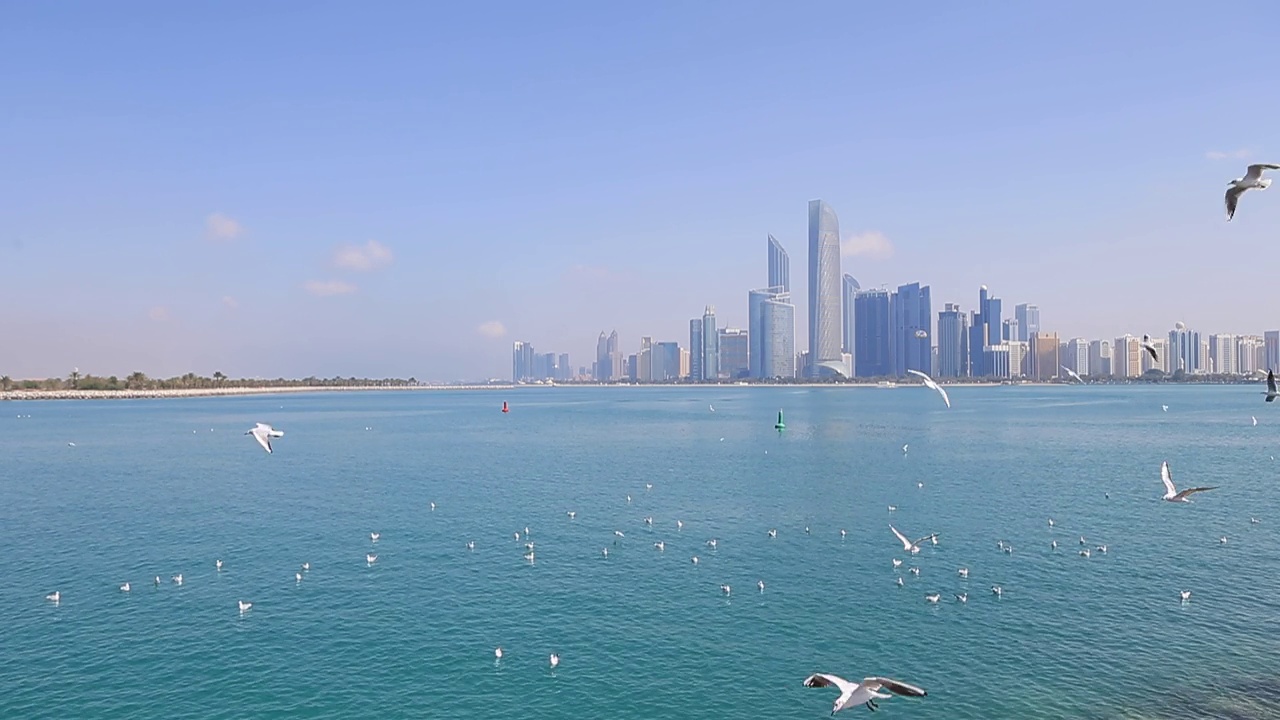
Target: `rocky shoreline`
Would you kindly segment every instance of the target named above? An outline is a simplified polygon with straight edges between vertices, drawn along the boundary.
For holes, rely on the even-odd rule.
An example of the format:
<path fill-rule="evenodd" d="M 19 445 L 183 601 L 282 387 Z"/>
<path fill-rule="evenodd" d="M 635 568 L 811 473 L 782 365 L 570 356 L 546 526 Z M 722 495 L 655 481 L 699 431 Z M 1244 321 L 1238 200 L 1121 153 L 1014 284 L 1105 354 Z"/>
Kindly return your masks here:
<path fill-rule="evenodd" d="M 477 390 L 488 389 L 508 389 L 512 386 L 496 385 L 419 385 L 415 386 L 310 386 L 212 388 L 134 390 L 16 390 L 0 391 L 0 401 L 49 400 L 151 399 L 201 397 L 237 396 L 269 394 L 370 391 Z"/>

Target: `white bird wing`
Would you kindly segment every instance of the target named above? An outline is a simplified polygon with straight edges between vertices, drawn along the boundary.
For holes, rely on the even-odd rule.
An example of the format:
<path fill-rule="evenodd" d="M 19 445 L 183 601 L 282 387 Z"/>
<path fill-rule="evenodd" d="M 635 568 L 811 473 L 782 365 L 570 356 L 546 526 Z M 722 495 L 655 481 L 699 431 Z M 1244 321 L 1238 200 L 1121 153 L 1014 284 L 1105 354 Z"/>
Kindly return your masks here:
<path fill-rule="evenodd" d="M 1169 495 L 1176 495 L 1177 491 L 1171 479 L 1171 475 L 1167 461 L 1163 461 L 1161 468 L 1161 478 Z"/>
<path fill-rule="evenodd" d="M 907 372 L 920 377 L 927 382 L 933 382 L 929 375 L 920 371 L 912 369 L 908 369 Z"/>
<path fill-rule="evenodd" d="M 270 430 L 269 426 L 264 426 L 260 424 L 249 432 L 267 453 L 273 453 L 270 443 Z"/>
<path fill-rule="evenodd" d="M 1225 195 L 1226 213 L 1227 221 L 1231 220 L 1237 207 L 1239 196 L 1249 187 L 1245 186 L 1232 186 L 1227 191 Z"/>
<path fill-rule="evenodd" d="M 937 533 L 931 533 L 923 537 L 916 541 L 913 545 L 918 545 L 937 536 Z"/>
<path fill-rule="evenodd" d="M 806 678 L 803 683 L 805 687 L 813 688 L 818 687 L 835 687 L 840 690 L 841 695 L 850 694 L 856 689 L 858 685 L 835 675 L 820 673 L 815 673 Z"/>
<path fill-rule="evenodd" d="M 949 397 L 946 392 L 942 387 L 935 384 L 934 387 L 941 395 L 944 400 L 946 407 L 950 408 L 950 404 Z"/>
<path fill-rule="evenodd" d="M 889 526 L 894 535 L 896 536 L 903 545 L 905 550 L 910 550 L 913 545 L 908 538 L 899 531 L 891 524 Z"/>
<path fill-rule="evenodd" d="M 889 678 L 879 677 L 870 677 L 863 679 L 861 685 L 867 689 L 874 690 L 882 688 L 898 695 L 905 696 L 920 697 L 927 696 L 927 692 L 922 688 L 900 681 Z"/>
<path fill-rule="evenodd" d="M 1259 163 L 1248 165 L 1244 180 L 1255 180 L 1260 179 L 1265 170 L 1280 170 L 1280 165 L 1276 164 Z"/>

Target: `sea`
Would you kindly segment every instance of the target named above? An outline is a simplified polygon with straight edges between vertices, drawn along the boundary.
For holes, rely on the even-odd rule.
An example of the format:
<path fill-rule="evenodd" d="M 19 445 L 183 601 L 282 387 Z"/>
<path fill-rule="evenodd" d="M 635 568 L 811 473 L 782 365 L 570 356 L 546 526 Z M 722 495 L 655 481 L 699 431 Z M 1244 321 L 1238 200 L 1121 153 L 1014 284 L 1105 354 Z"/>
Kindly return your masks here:
<path fill-rule="evenodd" d="M 1259 719 L 1280 717 L 1280 413 L 1252 386 L 1018 386 L 950 388 L 952 407 L 919 387 L 566 387 L 471 391 L 378 391 L 211 398 L 0 403 L 0 718 L 633 718 L 827 718 L 837 691 L 802 686 L 810 673 L 892 677 L 926 688 L 928 697 L 883 699 L 877 718 Z M 1215 486 L 1188 504 L 1162 502 L 1161 461 L 1180 487 Z M 283 431 L 268 455 L 245 431 L 259 421 Z M 915 556 L 905 553 L 889 524 L 913 539 L 937 533 Z"/>

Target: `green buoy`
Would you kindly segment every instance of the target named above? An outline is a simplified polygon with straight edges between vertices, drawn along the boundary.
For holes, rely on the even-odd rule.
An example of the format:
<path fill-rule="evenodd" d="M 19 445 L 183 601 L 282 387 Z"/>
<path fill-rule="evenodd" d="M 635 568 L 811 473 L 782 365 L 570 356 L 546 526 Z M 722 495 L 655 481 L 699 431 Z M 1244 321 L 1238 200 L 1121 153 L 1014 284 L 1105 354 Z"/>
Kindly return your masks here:
<path fill-rule="evenodd" d="M 780 431 L 786 428 L 783 418 L 783 411 L 779 409 L 778 418 L 774 428 Z"/>

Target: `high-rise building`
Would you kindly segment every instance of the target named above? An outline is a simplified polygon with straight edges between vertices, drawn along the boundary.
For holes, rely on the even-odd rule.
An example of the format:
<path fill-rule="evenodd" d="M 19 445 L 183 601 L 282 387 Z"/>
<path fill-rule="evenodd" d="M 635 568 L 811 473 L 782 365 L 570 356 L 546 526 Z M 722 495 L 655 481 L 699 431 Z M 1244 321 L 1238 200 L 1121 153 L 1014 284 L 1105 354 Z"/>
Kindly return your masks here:
<path fill-rule="evenodd" d="M 795 377 L 794 321 L 794 308 L 790 303 L 790 296 L 778 286 L 749 292 L 749 376 L 757 378 Z"/>
<path fill-rule="evenodd" d="M 1067 344 L 1065 358 L 1062 358 L 1064 366 L 1072 370 L 1081 376 L 1094 374 L 1090 365 L 1090 343 L 1084 338 L 1077 337 L 1070 340 Z"/>
<path fill-rule="evenodd" d="M 1029 375 L 1032 380 L 1043 382 L 1056 377 L 1059 373 L 1061 364 L 1059 354 L 1059 339 L 1056 333 L 1037 332 L 1031 336 L 1029 357 L 1030 363 L 1030 370 Z"/>
<path fill-rule="evenodd" d="M 1040 313 L 1037 305 L 1024 303 L 1015 306 L 1015 320 L 1018 326 L 1018 340 L 1028 341 L 1032 334 L 1039 332 L 1040 328 Z"/>
<path fill-rule="evenodd" d="M 646 336 L 642 336 L 640 344 L 640 349 L 637 355 L 637 370 L 636 379 L 643 382 L 652 382 L 654 378 L 653 345 L 652 337 Z"/>
<path fill-rule="evenodd" d="M 715 307 L 709 305 L 705 308 L 702 320 L 701 338 L 702 342 L 702 358 L 701 362 L 702 374 L 702 380 L 716 382 L 720 376 L 719 349 L 719 336 L 716 325 Z"/>
<path fill-rule="evenodd" d="M 937 325 L 937 362 L 936 371 L 940 377 L 961 377 L 967 375 L 967 352 L 968 318 L 955 303 L 946 303 L 938 318 Z"/>
<path fill-rule="evenodd" d="M 841 298 L 842 298 L 842 353 L 847 354 L 853 354 L 855 345 L 855 320 L 854 303 L 857 292 L 861 289 L 856 279 L 850 274 L 843 274 Z"/>
<path fill-rule="evenodd" d="M 857 377 L 873 377 L 890 376 L 893 371 L 890 359 L 891 314 L 890 309 L 890 293 L 884 289 L 872 289 L 859 292 L 855 298 L 855 328 L 857 336 L 855 340 L 854 372 Z"/>
<path fill-rule="evenodd" d="M 972 316 L 969 332 L 970 373 L 976 377 L 995 376 L 991 369 L 985 366 L 986 347 L 1001 343 L 1002 327 L 1002 308 L 1001 299 L 990 296 L 987 286 L 983 285 L 980 289 L 978 307 Z"/>
<path fill-rule="evenodd" d="M 681 379 L 691 379 L 690 376 L 691 355 L 689 349 L 685 348 L 679 348 L 679 362 L 678 377 Z"/>
<path fill-rule="evenodd" d="M 1188 374 L 1205 372 L 1207 370 L 1200 364 L 1199 349 L 1201 341 L 1200 333 L 1188 329 L 1184 323 L 1176 321 L 1174 329 L 1168 333 L 1168 348 L 1169 360 L 1167 364 L 1170 372 L 1175 373 L 1179 371 Z"/>
<path fill-rule="evenodd" d="M 1142 358 L 1147 352 L 1142 348 L 1140 340 L 1132 335 L 1127 334 L 1115 339 L 1112 349 L 1112 375 L 1121 378 L 1133 378 L 1142 375 Z"/>
<path fill-rule="evenodd" d="M 1264 332 L 1265 356 L 1265 369 L 1270 370 L 1280 369 L 1280 330 L 1269 330 Z"/>
<path fill-rule="evenodd" d="M 1238 372 L 1243 375 L 1248 375 L 1260 371 L 1266 372 L 1262 366 L 1265 362 L 1265 347 L 1262 337 L 1257 335 L 1239 335 L 1237 339 L 1237 350 L 1236 355 Z"/>
<path fill-rule="evenodd" d="M 563 380 L 570 380 L 574 378 L 573 370 L 570 361 L 570 356 L 566 353 L 561 353 L 558 358 L 557 367 L 559 372 L 558 379 Z"/>
<path fill-rule="evenodd" d="M 610 377 L 608 337 L 602 330 L 597 342 L 595 370 L 593 374 L 597 381 L 608 381 Z"/>
<path fill-rule="evenodd" d="M 1002 342 L 1019 341 L 1019 327 L 1016 319 L 1004 319 L 1002 325 L 1001 338 Z"/>
<path fill-rule="evenodd" d="M 984 362 L 990 370 L 990 375 L 997 378 L 1008 378 L 1013 376 L 1012 361 L 1015 352 L 1009 343 L 988 345 L 984 351 Z"/>
<path fill-rule="evenodd" d="M 718 347 L 720 376 L 730 379 L 736 379 L 748 377 L 750 372 L 749 355 L 749 330 L 730 328 L 719 329 Z"/>
<path fill-rule="evenodd" d="M 1214 373 L 1219 374 L 1237 374 L 1239 370 L 1236 355 L 1237 339 L 1235 335 L 1227 334 L 1217 334 L 1209 336 L 1211 366 Z"/>
<path fill-rule="evenodd" d="M 535 352 L 533 346 L 529 343 L 516 340 L 513 344 L 513 366 L 512 381 L 518 383 L 535 378 Z"/>
<path fill-rule="evenodd" d="M 1013 340 L 1006 343 L 1009 353 L 1009 358 L 1008 375 L 1000 377 L 1018 378 L 1028 376 L 1030 347 L 1029 342 Z"/>
<path fill-rule="evenodd" d="M 781 288 L 783 292 L 790 293 L 789 255 L 781 245 L 773 236 L 769 234 L 768 239 L 768 287 L 775 288 Z"/>
<path fill-rule="evenodd" d="M 659 342 L 654 347 L 654 381 L 670 381 L 680 378 L 680 348 L 677 342 Z"/>
<path fill-rule="evenodd" d="M 694 382 L 700 382 L 704 380 L 703 365 L 704 350 L 703 333 L 703 318 L 694 318 L 689 321 L 690 335 L 689 343 L 690 351 L 689 379 Z"/>
<path fill-rule="evenodd" d="M 1104 340 L 1094 340 L 1089 343 L 1089 366 L 1091 375 L 1104 376 L 1112 374 L 1111 363 L 1111 342 Z"/>
<path fill-rule="evenodd" d="M 932 316 L 929 286 L 921 286 L 918 282 L 898 287 L 897 292 L 891 296 L 890 309 L 893 324 L 890 350 L 893 373 L 898 377 L 907 376 L 907 370 L 914 370 L 928 374 L 932 374 L 931 361 Z"/>
<path fill-rule="evenodd" d="M 809 371 L 811 377 L 841 372 L 843 368 L 841 344 L 841 284 L 839 228 L 837 215 L 823 200 L 812 200 L 809 204 Z"/>

